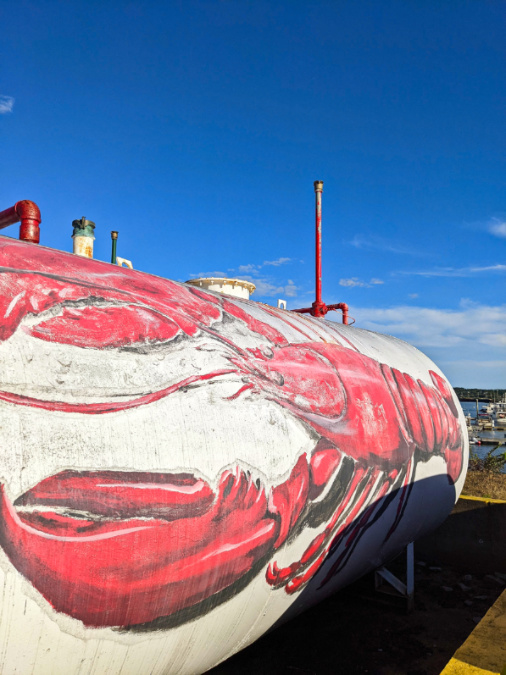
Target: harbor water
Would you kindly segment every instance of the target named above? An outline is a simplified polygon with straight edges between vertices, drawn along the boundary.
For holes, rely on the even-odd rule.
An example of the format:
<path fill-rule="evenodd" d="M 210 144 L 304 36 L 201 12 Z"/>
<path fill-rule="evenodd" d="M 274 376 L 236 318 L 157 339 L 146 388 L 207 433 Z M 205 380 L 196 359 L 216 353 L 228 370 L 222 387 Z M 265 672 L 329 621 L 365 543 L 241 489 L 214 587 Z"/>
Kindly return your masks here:
<path fill-rule="evenodd" d="M 506 452 L 506 430 L 487 429 L 482 431 L 477 431 L 473 434 L 478 438 L 482 437 L 484 438 L 497 440 L 497 443 L 503 442 L 505 444 L 493 454 L 498 454 Z M 484 458 L 495 446 L 490 443 L 484 443 L 480 445 L 478 444 L 471 445 L 470 451 L 479 457 Z M 473 420 L 476 418 L 476 401 L 468 401 L 460 403 L 466 418 L 469 414 Z M 478 401 L 478 410 L 480 411 L 488 405 L 488 402 L 482 401 Z M 502 473 L 506 473 L 506 467 L 502 469 Z M 504 420 L 504 425 L 506 428 L 506 420 Z"/>

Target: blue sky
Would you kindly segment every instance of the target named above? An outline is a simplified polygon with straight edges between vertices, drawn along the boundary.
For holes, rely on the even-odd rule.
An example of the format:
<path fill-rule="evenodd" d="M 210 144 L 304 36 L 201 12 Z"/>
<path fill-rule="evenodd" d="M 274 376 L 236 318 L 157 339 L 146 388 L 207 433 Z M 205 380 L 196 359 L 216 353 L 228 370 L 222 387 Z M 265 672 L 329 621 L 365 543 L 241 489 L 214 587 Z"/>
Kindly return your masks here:
<path fill-rule="evenodd" d="M 323 299 L 329 303 L 346 301 L 359 326 L 392 334 L 417 345 L 439 364 L 455 386 L 506 387 L 506 162 L 505 158 L 506 4 L 486 0 L 333 2 L 240 0 L 100 2 L 20 1 L 0 4 L 0 139 L 3 159 L 0 170 L 0 210 L 23 198 L 35 200 L 42 212 L 42 244 L 71 251 L 71 220 L 84 216 L 96 222 L 96 258 L 110 259 L 110 230 L 119 230 L 118 254 L 133 261 L 135 268 L 182 281 L 197 275 L 226 275 L 254 280 L 258 288 L 253 298 L 273 304 L 283 297 L 291 308 L 310 305 L 314 291 L 314 180 L 323 179 Z"/>

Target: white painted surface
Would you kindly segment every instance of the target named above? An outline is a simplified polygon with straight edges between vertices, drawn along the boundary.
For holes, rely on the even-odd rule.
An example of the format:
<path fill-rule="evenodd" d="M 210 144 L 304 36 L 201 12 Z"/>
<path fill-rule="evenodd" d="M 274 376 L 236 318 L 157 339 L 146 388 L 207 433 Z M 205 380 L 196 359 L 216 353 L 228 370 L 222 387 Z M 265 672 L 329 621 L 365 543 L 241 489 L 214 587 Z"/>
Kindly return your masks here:
<path fill-rule="evenodd" d="M 396 518 L 398 503 L 395 499 L 371 528 L 364 532 L 344 568 L 320 591 L 320 581 L 342 551 L 341 545 L 324 564 L 321 574 L 299 594 L 291 595 L 266 583 L 266 564 L 275 560 L 280 567 L 298 560 L 327 522 L 303 530 L 291 541 L 289 537 L 242 590 L 198 618 L 176 627 L 139 632 L 87 627 L 79 620 L 57 611 L 15 567 L 0 547 L 0 586 L 2 590 L 0 624 L 0 672 L 4 675 L 89 675 L 189 674 L 203 672 L 258 638 L 276 621 L 316 602 L 366 572 L 441 521 L 462 489 L 466 471 L 461 472 L 454 489 L 446 484 L 446 463 L 440 455 L 417 463 L 411 479 L 418 486 L 410 494 L 407 511 L 390 538 L 385 538 Z M 313 451 L 319 435 L 302 419 L 291 413 L 270 395 L 252 390 L 235 397 L 249 375 L 239 370 L 181 390 L 149 404 L 101 415 L 53 411 L 0 401 L 0 480 L 12 501 L 45 478 L 64 470 L 93 470 L 188 472 L 207 481 L 214 489 L 225 469 L 246 468 L 268 490 L 286 482 L 298 458 Z M 27 313 L 12 336 L 0 343 L 1 390 L 46 402 L 87 403 L 130 401 L 151 391 L 162 390 L 195 375 L 226 369 L 237 355 L 235 345 L 242 350 L 269 350 L 268 341 L 239 319 L 214 321 L 211 329 L 228 340 L 224 342 L 205 331 L 166 344 L 135 351 L 124 349 L 89 349 L 32 337 L 29 327 L 58 316 L 58 307 L 41 314 Z M 251 301 L 229 300 L 232 304 L 282 334 L 293 346 L 312 342 L 349 348 L 431 385 L 430 371 L 441 371 L 418 350 L 396 339 L 271 308 L 267 310 Z M 357 518 L 373 505 L 387 470 L 379 472 L 373 489 L 360 507 Z M 5 316 L 10 316 L 25 293 L 21 291 L 7 299 Z M 464 432 L 463 463 L 467 466 L 467 436 Z M 134 280 L 151 277 L 127 270 Z M 341 517 L 346 518 L 356 502 L 351 502 Z M 461 412 L 459 422 L 465 433 L 465 421 Z M 110 266 L 103 265 L 104 273 L 110 273 Z"/>

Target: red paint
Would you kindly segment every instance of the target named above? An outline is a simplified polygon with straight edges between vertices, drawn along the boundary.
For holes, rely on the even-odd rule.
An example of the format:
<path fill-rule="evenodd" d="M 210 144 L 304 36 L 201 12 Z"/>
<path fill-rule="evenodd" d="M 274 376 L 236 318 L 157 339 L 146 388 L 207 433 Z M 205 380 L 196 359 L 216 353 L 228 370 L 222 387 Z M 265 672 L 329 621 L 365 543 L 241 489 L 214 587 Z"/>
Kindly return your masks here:
<path fill-rule="evenodd" d="M 359 467 L 356 471 L 346 496 L 338 506 L 333 516 L 322 533 L 318 534 L 306 549 L 300 560 L 295 562 L 288 566 L 280 569 L 275 561 L 270 564 L 266 572 L 266 581 L 272 586 L 279 587 L 284 586 L 287 593 L 293 592 L 299 589 L 302 582 L 295 582 L 295 584 L 289 587 L 287 586 L 293 579 L 297 579 L 300 570 L 309 565 L 311 569 L 311 576 L 314 575 L 324 561 L 328 550 L 327 545 L 334 532 L 334 530 L 350 501 L 353 497 L 359 484 L 365 473 L 365 469 Z M 305 582 L 309 581 L 310 577 L 303 572 L 302 574 Z M 316 556 L 318 556 L 316 566 L 313 562 Z"/>
<path fill-rule="evenodd" d="M 42 481 L 11 504 L 1 486 L 0 543 L 17 569 L 25 575 L 54 608 L 93 626 L 125 626 L 148 622 L 195 604 L 232 584 L 249 571 L 259 558 L 284 543 L 306 503 L 309 484 L 308 463 L 302 455 L 287 480 L 272 490 L 268 500 L 264 488 L 241 469 L 223 472 L 215 495 L 205 480 L 185 474 L 107 471 L 65 471 Z M 38 507 L 31 511 L 15 510 L 23 506 Z M 83 515 L 70 515 L 77 510 Z"/>
<path fill-rule="evenodd" d="M 221 308 L 212 302 L 203 300 L 186 286 L 134 271 L 129 270 L 128 278 L 118 267 L 91 260 L 85 260 L 85 268 L 77 264 L 75 256 L 41 248 L 37 260 L 39 270 L 31 269 L 24 257 L 21 243 L 10 241 L 2 246 L 3 267 L 12 266 L 12 271 L 8 269 L 2 274 L 2 285 L 5 290 L 0 296 L 0 311 L 3 317 L 0 327 L 0 340 L 5 340 L 14 333 L 22 319 L 29 313 L 37 316 L 46 310 L 73 306 L 77 303 L 93 305 L 108 303 L 118 305 L 137 305 L 146 307 L 149 311 L 158 313 L 177 324 L 182 333 L 193 337 L 203 328 L 211 325 L 222 318 Z M 107 330 L 103 329 L 101 334 L 105 344 L 108 339 Z"/>
<path fill-rule="evenodd" d="M 3 548 L 17 569 L 25 575 L 54 608 L 78 619 L 90 626 L 127 626 L 151 621 L 160 616 L 166 616 L 197 603 L 230 585 L 250 570 L 253 564 L 269 550 L 278 530 L 278 522 L 266 516 L 266 496 L 257 488 L 255 500 L 244 487 L 227 498 L 225 487 L 229 487 L 228 476 L 223 476 L 214 506 L 202 515 L 181 517 L 175 520 L 162 519 L 155 509 L 141 519 L 125 517 L 120 512 L 120 520 L 104 521 L 95 517 L 79 518 L 67 516 L 64 522 L 49 509 L 37 515 L 18 513 L 10 504 L 2 488 L 0 539 Z M 243 473 L 231 480 L 247 484 Z"/>
<path fill-rule="evenodd" d="M 0 230 L 10 225 L 20 222 L 20 227 L 19 240 L 38 244 L 40 240 L 40 227 L 41 217 L 39 208 L 34 202 L 27 200 L 18 201 L 13 207 L 0 212 Z"/>
<path fill-rule="evenodd" d="M 16 568 L 27 577 L 54 608 L 93 626 L 127 626 L 148 622 L 193 606 L 240 581 L 306 525 L 320 506 L 319 500 L 346 462 L 353 463 L 353 476 L 341 501 L 320 522 L 323 526 L 297 561 L 281 569 L 273 561 L 266 573 L 268 583 L 294 593 L 306 585 L 337 546 L 345 548 L 332 569 L 337 570 L 376 512 L 374 503 L 402 484 L 392 532 L 400 522 L 416 462 L 442 455 L 453 482 L 460 476 L 463 444 L 455 403 L 447 383 L 436 373 L 430 372 L 425 383 L 344 345 L 311 341 L 294 320 L 286 328 L 298 331 L 302 343 L 290 344 L 282 332 L 283 313 L 276 313 L 277 329 L 270 324 L 273 311 L 256 306 L 255 317 L 247 311 L 248 304 L 217 297 L 189 287 L 133 271 L 123 271 L 96 261 L 78 261 L 72 256 L 40 248 L 35 262 L 27 262 L 25 245 L 0 241 L 5 272 L 0 275 L 1 341 L 12 337 L 19 328 L 47 344 L 67 344 L 76 349 L 143 349 L 162 343 L 169 350 L 172 340 L 203 337 L 217 345 L 224 367 L 184 378 L 159 391 L 144 391 L 135 400 L 88 403 L 41 400 L 9 392 L 0 392 L 0 398 L 7 403 L 72 414 L 106 414 L 150 404 L 191 385 L 202 386 L 225 375 L 238 386 L 228 400 L 249 397 L 272 401 L 307 427 L 316 439 L 312 456 L 300 455 L 290 473 L 268 492 L 242 469 L 223 471 L 214 491 L 207 481 L 190 474 L 107 471 L 65 471 L 42 481 L 12 503 L 2 489 L 0 543 Z M 257 347 L 243 350 L 226 333 L 226 324 L 234 324 L 239 334 L 254 334 Z"/>
<path fill-rule="evenodd" d="M 309 490 L 309 469 L 305 455 L 302 455 L 299 459 L 291 473 L 289 479 L 272 490 L 270 506 L 272 512 L 280 517 L 281 521 L 280 531 L 277 539 L 274 545 L 275 548 L 279 547 L 286 539 L 298 518 L 302 510 L 306 504 Z"/>
<path fill-rule="evenodd" d="M 315 499 L 320 495 L 328 484 L 331 477 L 335 472 L 340 463 L 342 455 L 335 447 L 327 447 L 324 449 L 319 449 L 320 443 L 312 454 L 310 463 L 311 481 L 310 480 L 311 487 L 310 498 Z"/>
<path fill-rule="evenodd" d="M 445 382 L 434 372 L 429 373 L 438 390 L 382 364 L 378 369 L 383 376 L 376 375 L 372 360 L 358 367 L 362 356 L 351 351 L 345 356 L 354 362 L 356 382 L 343 376 L 346 371 L 340 359 L 340 373 L 343 379 L 348 411 L 332 429 L 333 433 L 315 423 L 315 418 L 309 418 L 320 432 L 330 439 L 346 454 L 358 460 L 366 460 L 370 467 L 375 445 L 380 456 L 408 466 L 400 496 L 396 519 L 389 534 L 395 530 L 402 516 L 415 449 L 427 455 L 439 453 L 442 446 L 449 477 L 455 482 L 462 471 L 462 440 L 459 427 L 451 406 L 453 398 Z M 348 492 L 348 496 L 338 509 L 324 531 L 315 538 L 299 561 L 280 570 L 274 562 L 269 567 L 266 574 L 268 584 L 284 587 L 289 594 L 301 589 L 312 577 L 323 563 L 329 550 L 352 523 L 376 484 L 379 474 L 376 468 L 361 491 L 357 487 L 362 475 L 358 469 Z M 435 407 L 445 416 L 444 434 L 441 446 L 433 425 L 431 414 Z M 334 531 L 350 495 L 357 493 L 359 497 L 352 510 L 338 530 Z M 345 544 L 350 546 L 365 526 L 374 510 L 371 506 Z M 394 471 L 381 485 L 376 499 L 381 499 L 388 491 L 398 473 Z M 317 451 L 310 463 L 318 469 L 320 462 L 332 464 L 333 459 L 328 450 L 321 460 Z M 366 403 L 371 411 L 382 411 L 378 416 L 363 415 Z M 367 391 L 360 377 L 360 373 L 367 373 Z M 339 558 L 326 578 L 330 578 L 339 565 Z M 389 419 L 388 429 L 384 425 L 383 414 Z M 392 423 L 397 412 L 398 426 Z M 331 535 L 334 541 L 326 548 Z M 442 400 L 441 390 L 448 400 Z M 399 417 L 399 410 L 405 414 Z M 298 571 L 309 565 L 303 572 Z M 347 441 L 353 439 L 351 446 Z M 389 430 L 395 431 L 388 436 Z"/>
<path fill-rule="evenodd" d="M 382 373 L 380 364 L 372 358 L 338 345 L 311 343 L 277 348 L 272 358 L 252 359 L 246 362 L 238 357 L 230 359 L 254 386 L 254 391 L 267 396 L 310 424 L 322 436 L 328 439 L 344 453 L 356 459 L 367 459 L 383 465 L 387 463 L 403 463 L 414 450 L 416 443 L 422 444 L 422 438 L 413 439 L 412 430 L 406 430 Z M 409 405 L 416 406 L 416 401 L 412 400 Z M 415 406 L 414 416 L 419 417 Z"/>
<path fill-rule="evenodd" d="M 111 518 L 131 518 L 147 516 L 165 518 L 172 521 L 177 518 L 194 516 L 198 513 L 207 511 L 214 500 L 214 493 L 206 482 L 198 479 L 190 474 L 173 474 L 146 472 L 137 472 L 133 473 L 108 471 L 77 471 L 67 470 L 43 480 L 16 500 L 16 506 L 30 506 L 41 505 L 46 507 L 55 506 L 78 511 L 89 511 L 99 516 Z"/>
<path fill-rule="evenodd" d="M 327 553 L 332 552 L 338 548 L 343 542 L 343 537 L 347 535 L 360 513 L 366 501 L 370 499 L 378 478 L 378 471 L 368 472 L 365 485 L 359 492 L 352 509 L 349 514 L 343 522 L 337 524 L 337 529 L 331 533 L 332 540 L 326 551 Z M 321 584 L 322 587 L 331 579 L 341 566 L 348 554 L 349 548 L 353 540 L 362 529 L 367 526 L 367 522 L 380 502 L 378 496 L 378 502 L 370 506 L 364 513 L 358 525 L 354 528 L 357 532 L 351 532 L 346 542 L 345 548 L 333 563 Z M 385 494 L 385 485 L 379 490 L 379 494 Z M 390 489 L 391 485 L 388 485 L 386 490 Z M 287 587 L 286 591 L 291 592 Z"/>
<path fill-rule="evenodd" d="M 148 308 L 124 305 L 120 307 L 115 306 L 103 307 L 99 306 L 71 307 L 63 307 L 61 315 L 47 320 L 25 329 L 26 332 L 39 339 L 73 345 L 79 347 L 100 349 L 104 348 L 165 342 L 172 339 L 180 332 L 180 328 L 174 321 Z"/>

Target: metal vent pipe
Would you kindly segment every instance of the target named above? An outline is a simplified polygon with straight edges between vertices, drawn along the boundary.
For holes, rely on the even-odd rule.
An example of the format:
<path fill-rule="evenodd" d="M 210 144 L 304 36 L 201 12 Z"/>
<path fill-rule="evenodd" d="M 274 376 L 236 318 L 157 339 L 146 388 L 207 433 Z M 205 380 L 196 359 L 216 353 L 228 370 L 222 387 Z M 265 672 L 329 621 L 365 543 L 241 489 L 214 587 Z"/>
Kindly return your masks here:
<path fill-rule="evenodd" d="M 315 286 L 316 290 L 315 295 L 315 300 L 312 306 L 313 309 L 312 314 L 316 317 L 324 317 L 326 313 L 324 304 L 322 301 L 322 264 L 321 251 L 322 229 L 322 203 L 323 181 L 314 181 L 315 199 Z"/>
<path fill-rule="evenodd" d="M 73 231 L 72 237 L 73 239 L 73 253 L 88 258 L 93 258 L 93 245 L 95 239 L 94 235 L 95 223 L 83 217 L 81 219 L 72 221 Z"/>
<path fill-rule="evenodd" d="M 342 310 L 342 323 L 347 325 L 349 319 L 347 303 L 339 303 L 327 305 L 322 301 L 322 203 L 323 181 L 314 181 L 315 201 L 315 300 L 310 308 L 303 308 L 290 310 L 299 313 L 310 314 L 315 317 L 324 318 L 329 311 L 334 310 Z"/>

